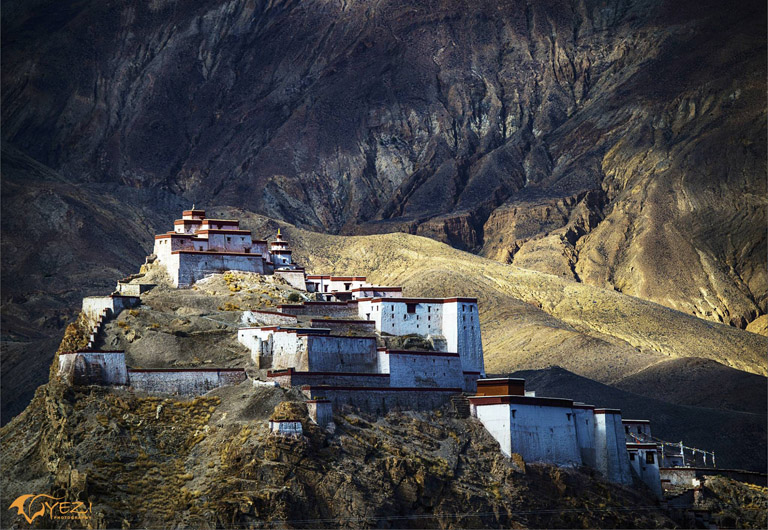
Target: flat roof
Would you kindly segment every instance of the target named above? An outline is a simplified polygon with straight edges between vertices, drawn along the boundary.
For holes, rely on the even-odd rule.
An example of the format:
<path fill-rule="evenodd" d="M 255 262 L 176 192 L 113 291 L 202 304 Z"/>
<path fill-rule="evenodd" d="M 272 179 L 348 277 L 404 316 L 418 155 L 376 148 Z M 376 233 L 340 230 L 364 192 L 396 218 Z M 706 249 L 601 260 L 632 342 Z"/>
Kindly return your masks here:
<path fill-rule="evenodd" d="M 472 396 L 468 397 L 471 403 L 477 406 L 504 404 L 511 404 L 555 407 L 572 408 L 573 400 L 562 398 L 539 397 L 512 395 L 505 395 L 503 396 Z"/>
<path fill-rule="evenodd" d="M 622 423 L 650 423 L 650 420 L 644 419 L 622 419 Z"/>
<path fill-rule="evenodd" d="M 438 304 L 458 302 L 469 303 L 477 303 L 477 299 L 475 298 L 452 297 L 448 298 L 398 298 L 374 297 L 369 300 L 373 303 L 413 303 Z"/>
<path fill-rule="evenodd" d="M 483 378 L 477 380 L 478 384 L 496 382 L 509 382 L 507 381 L 516 382 L 520 382 L 524 383 L 526 379 L 520 378 L 515 378 L 509 377 L 507 378 Z"/>

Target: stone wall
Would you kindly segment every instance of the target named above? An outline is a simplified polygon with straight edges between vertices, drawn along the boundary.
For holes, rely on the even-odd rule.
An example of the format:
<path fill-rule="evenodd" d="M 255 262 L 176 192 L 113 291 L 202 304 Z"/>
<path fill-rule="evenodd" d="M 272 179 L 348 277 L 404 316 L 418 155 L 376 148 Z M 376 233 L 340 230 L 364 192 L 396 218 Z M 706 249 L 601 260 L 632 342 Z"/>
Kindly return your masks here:
<path fill-rule="evenodd" d="M 333 415 L 332 404 L 329 400 L 321 399 L 319 400 L 309 400 L 306 402 L 310 418 L 318 425 L 323 426 L 330 424 L 333 420 Z"/>
<path fill-rule="evenodd" d="M 476 416 L 499 442 L 503 453 L 509 457 L 513 453 L 519 453 L 526 462 L 544 462 L 562 466 L 577 466 L 582 464 L 581 455 L 578 445 L 572 403 L 568 400 L 545 398 L 529 398 L 521 396 L 496 396 L 476 398 L 470 400 Z"/>
<path fill-rule="evenodd" d="M 375 333 L 375 322 L 368 320 L 340 319 L 319 319 L 310 319 L 310 326 L 314 328 L 321 328 L 330 329 L 332 333 L 343 333 L 349 331 L 369 333 L 371 334 Z"/>
<path fill-rule="evenodd" d="M 358 316 L 357 303 L 337 302 L 327 302 L 315 301 L 313 302 L 307 302 L 303 304 L 284 304 L 278 306 L 279 310 L 284 313 L 298 315 L 322 317 L 327 316 L 334 318 L 346 318 Z"/>
<path fill-rule="evenodd" d="M 248 325 L 253 325 L 253 324 L 269 326 L 295 326 L 297 323 L 297 316 L 271 311 L 265 311 L 244 311 L 241 320 L 243 324 Z"/>
<path fill-rule="evenodd" d="M 632 484 L 632 478 L 625 440 L 625 434 L 621 419 L 621 412 L 616 409 L 595 409 L 594 413 L 595 423 L 595 433 L 596 467 L 608 480 L 623 484 Z"/>
<path fill-rule="evenodd" d="M 377 348 L 376 339 L 372 337 L 360 337 L 307 335 L 307 362 L 306 371 L 337 372 L 375 372 L 377 364 Z"/>
<path fill-rule="evenodd" d="M 575 417 L 576 434 L 583 464 L 595 468 L 596 464 L 595 433 L 595 428 L 594 407 L 575 404 L 573 410 Z"/>
<path fill-rule="evenodd" d="M 441 352 L 421 352 L 398 350 L 384 351 L 389 357 L 389 370 L 391 386 L 396 387 L 417 387 L 464 388 L 464 382 L 461 367 L 461 360 L 457 354 Z"/>
<path fill-rule="evenodd" d="M 80 351 L 71 353 L 64 353 L 59 355 L 59 365 L 58 376 L 73 385 L 128 385 L 128 377 L 124 354 L 122 351 Z"/>
<path fill-rule="evenodd" d="M 296 270 L 275 270 L 274 275 L 283 278 L 288 284 L 296 289 L 303 291 L 307 290 L 305 279 L 305 273 L 303 269 L 298 269 Z"/>
<path fill-rule="evenodd" d="M 209 391 L 222 386 L 237 384 L 246 380 L 247 376 L 244 369 L 224 369 L 208 368 L 198 369 L 191 368 L 187 369 L 146 369 L 128 370 L 130 385 L 132 389 L 149 393 L 154 393 L 178 395 L 202 395 Z"/>
<path fill-rule="evenodd" d="M 206 252 L 201 253 L 181 251 L 171 254 L 167 268 L 175 286 L 188 286 L 210 274 L 228 271 L 240 271 L 264 274 L 270 272 L 266 270 L 264 259 L 258 254 L 241 254 Z"/>
<path fill-rule="evenodd" d="M 389 374 L 344 372 L 308 372 L 296 371 L 292 369 L 269 371 L 267 377 L 269 381 L 276 381 L 281 387 L 288 388 L 292 386 L 317 385 L 348 386 L 377 387 L 384 387 L 390 385 L 390 378 Z"/>
<path fill-rule="evenodd" d="M 461 388 L 447 389 L 415 388 L 362 388 L 323 386 L 305 386 L 301 390 L 307 398 L 312 399 L 322 398 L 331 401 L 335 409 L 346 405 L 358 408 L 365 411 L 377 414 L 384 414 L 392 409 L 407 410 L 431 410 L 439 408 L 450 401 L 451 396 L 461 393 Z"/>
<path fill-rule="evenodd" d="M 155 284 L 137 284 L 118 282 L 116 287 L 116 291 L 121 295 L 125 296 L 138 297 L 143 293 L 148 291 L 154 287 L 155 287 Z"/>

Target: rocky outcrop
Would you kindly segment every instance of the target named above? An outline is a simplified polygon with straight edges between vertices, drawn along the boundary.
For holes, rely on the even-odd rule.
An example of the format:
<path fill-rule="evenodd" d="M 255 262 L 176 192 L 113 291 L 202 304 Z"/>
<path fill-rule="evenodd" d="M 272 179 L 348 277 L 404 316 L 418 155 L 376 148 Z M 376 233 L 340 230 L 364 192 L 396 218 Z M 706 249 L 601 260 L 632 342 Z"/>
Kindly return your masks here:
<path fill-rule="evenodd" d="M 385 418 L 364 417 L 349 411 L 335 417 L 334 433 L 317 427 L 306 415 L 306 406 L 294 402 L 296 395 L 279 389 L 231 387 L 187 401 L 110 392 L 94 387 L 77 391 L 52 384 L 42 388 L 25 414 L 0 430 L 3 492 L 10 498 L 32 491 L 83 501 L 92 508 L 87 527 L 144 527 L 239 528 L 252 525 L 346 527 L 394 525 L 399 528 L 532 527 L 667 527 L 672 523 L 660 511 L 646 509 L 654 501 L 643 493 L 606 482 L 597 475 L 543 465 L 527 465 L 518 457 L 510 459 L 500 454 L 498 445 L 475 419 L 452 419 L 443 414 L 392 413 Z M 268 420 L 276 403 L 275 414 L 303 422 L 303 436 L 289 437 L 269 433 Z M 2 526 L 9 528 L 20 520 L 13 510 L 2 510 Z"/>

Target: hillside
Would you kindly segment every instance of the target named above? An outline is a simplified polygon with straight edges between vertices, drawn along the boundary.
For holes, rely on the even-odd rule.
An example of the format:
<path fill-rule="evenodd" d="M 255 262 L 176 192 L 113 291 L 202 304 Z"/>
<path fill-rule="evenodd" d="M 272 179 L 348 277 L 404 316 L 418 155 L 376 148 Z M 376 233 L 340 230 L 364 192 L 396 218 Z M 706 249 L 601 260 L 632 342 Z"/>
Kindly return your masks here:
<path fill-rule="evenodd" d="M 648 493 L 607 483 L 588 471 L 525 464 L 501 456 L 495 441 L 475 419 L 453 419 L 444 412 L 391 414 L 379 419 L 350 413 L 338 416 L 336 428 L 332 434 L 310 423 L 295 393 L 275 388 L 254 389 L 246 383 L 190 400 L 166 399 L 97 389 L 74 391 L 52 384 L 42 387 L 25 413 L 0 430 L 2 503 L 9 504 L 17 495 L 46 488 L 93 503 L 92 526 L 112 528 L 124 526 L 139 527 L 236 528 L 262 526 L 326 528 L 330 527 L 467 528 L 495 527 L 600 528 L 660 528 L 672 525 Z M 276 406 L 304 422 L 306 436 L 297 440 L 269 435 L 267 422 Z M 1 510 L 2 527 L 9 528 L 16 517 L 12 511 Z"/>
<path fill-rule="evenodd" d="M 766 257 L 766 65 L 765 2 L 650 0 L 629 3 L 619 0 L 496 1 L 432 0 L 345 1 L 249 0 L 104 4 L 96 0 L 7 0 L 2 13 L 2 137 L 5 142 L 74 183 L 119 185 L 128 208 L 139 206 L 146 196 L 207 205 L 231 205 L 322 232 L 348 234 L 402 231 L 426 236 L 505 262 L 637 296 L 702 318 L 743 328 L 768 310 Z M 45 198 L 32 198 L 31 208 L 44 207 Z M 114 224 L 124 212 L 114 208 Z"/>

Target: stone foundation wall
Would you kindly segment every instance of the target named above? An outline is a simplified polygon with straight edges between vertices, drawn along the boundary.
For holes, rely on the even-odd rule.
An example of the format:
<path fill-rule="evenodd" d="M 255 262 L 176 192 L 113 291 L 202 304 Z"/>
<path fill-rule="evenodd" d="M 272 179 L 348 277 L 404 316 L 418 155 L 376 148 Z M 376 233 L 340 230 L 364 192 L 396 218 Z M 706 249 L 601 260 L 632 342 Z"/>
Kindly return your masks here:
<path fill-rule="evenodd" d="M 135 390 L 151 393 L 155 393 L 179 395 L 202 395 L 209 391 L 222 386 L 237 384 L 246 380 L 247 376 L 244 369 L 213 369 L 163 369 L 129 370 L 128 375 L 131 388 Z"/>
<path fill-rule="evenodd" d="M 128 385 L 128 378 L 124 352 L 92 351 L 81 351 L 72 353 L 64 353 L 59 355 L 59 367 L 58 376 L 73 385 Z"/>
<path fill-rule="evenodd" d="M 269 381 L 276 381 L 281 387 L 288 388 L 292 386 L 319 385 L 346 386 L 377 387 L 382 387 L 389 386 L 390 382 L 389 374 L 354 373 L 326 372 L 304 372 L 287 369 L 288 370 L 269 371 L 267 376 Z"/>
<path fill-rule="evenodd" d="M 460 388 L 449 389 L 379 388 L 358 388 L 327 386 L 305 386 L 301 390 L 308 399 L 325 399 L 330 400 L 335 410 L 344 405 L 352 406 L 367 412 L 382 414 L 394 409 L 405 410 L 431 410 L 439 408 L 449 402 L 452 395 L 462 393 Z"/>
<path fill-rule="evenodd" d="M 305 274 L 304 270 L 292 270 L 288 271 L 284 270 L 275 270 L 274 274 L 275 276 L 283 278 L 288 284 L 296 289 L 303 291 L 307 290 L 305 278 Z"/>
<path fill-rule="evenodd" d="M 270 274 L 272 270 L 267 270 L 262 256 L 257 254 L 249 255 L 240 255 L 208 253 L 181 253 L 175 255 L 178 259 L 178 271 L 174 276 L 173 266 L 169 266 L 169 274 L 177 282 L 177 286 L 188 286 L 203 278 L 208 274 L 225 272 L 230 270 L 237 271 L 251 272 L 261 274 Z"/>

